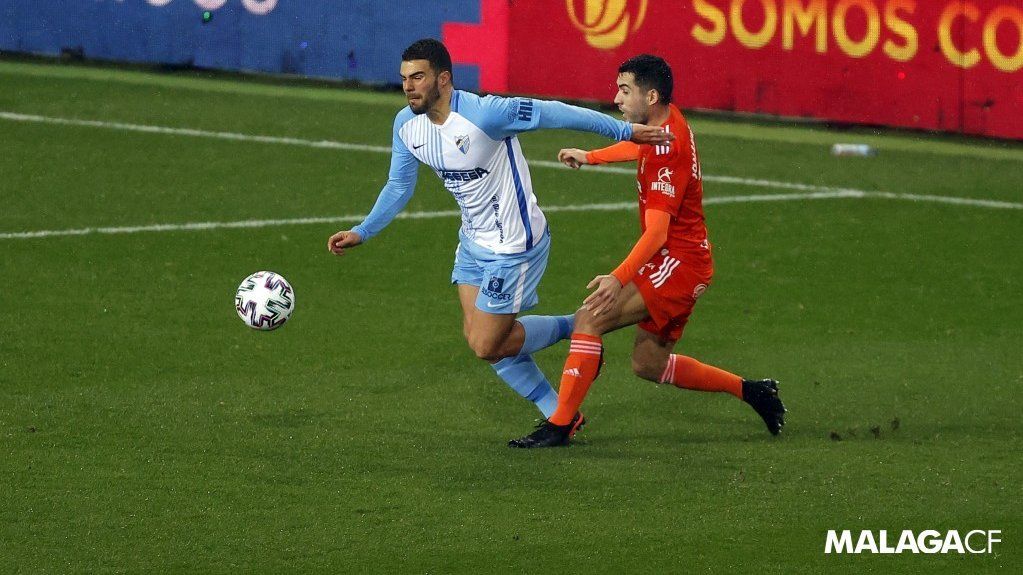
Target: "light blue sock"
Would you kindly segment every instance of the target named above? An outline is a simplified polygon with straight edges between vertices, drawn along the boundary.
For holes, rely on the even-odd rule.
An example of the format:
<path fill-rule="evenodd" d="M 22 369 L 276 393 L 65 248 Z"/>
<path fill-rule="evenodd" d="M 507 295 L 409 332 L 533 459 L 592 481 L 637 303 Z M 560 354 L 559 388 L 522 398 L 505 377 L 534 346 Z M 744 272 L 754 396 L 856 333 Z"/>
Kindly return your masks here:
<path fill-rule="evenodd" d="M 499 377 L 521 396 L 535 403 L 545 418 L 553 414 L 558 404 L 558 396 L 540 369 L 529 355 L 520 355 L 503 359 L 491 365 Z"/>
<path fill-rule="evenodd" d="M 563 316 L 526 316 L 516 319 L 523 326 L 525 333 L 525 339 L 519 355 L 529 355 L 570 337 L 574 327 L 574 315 L 567 315 Z"/>

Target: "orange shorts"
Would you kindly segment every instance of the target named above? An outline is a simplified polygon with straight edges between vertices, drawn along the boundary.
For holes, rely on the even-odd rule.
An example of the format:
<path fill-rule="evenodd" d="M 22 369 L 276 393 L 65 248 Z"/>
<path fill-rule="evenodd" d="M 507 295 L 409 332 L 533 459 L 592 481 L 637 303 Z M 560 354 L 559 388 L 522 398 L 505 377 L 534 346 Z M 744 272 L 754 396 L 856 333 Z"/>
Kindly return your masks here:
<path fill-rule="evenodd" d="M 646 304 L 649 316 L 638 324 L 639 328 L 656 335 L 666 341 L 676 341 L 681 338 L 683 331 L 697 300 L 710 284 L 713 273 L 713 266 L 709 251 L 687 251 L 671 252 L 662 248 L 648 263 L 642 266 L 633 280 Z"/>

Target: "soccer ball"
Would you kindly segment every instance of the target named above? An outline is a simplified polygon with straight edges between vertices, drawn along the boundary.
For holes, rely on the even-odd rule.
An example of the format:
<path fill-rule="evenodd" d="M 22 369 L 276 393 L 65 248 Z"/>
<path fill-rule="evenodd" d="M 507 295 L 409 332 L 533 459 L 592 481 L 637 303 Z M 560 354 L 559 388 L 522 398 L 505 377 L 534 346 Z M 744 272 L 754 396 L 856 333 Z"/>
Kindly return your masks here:
<path fill-rule="evenodd" d="M 239 317 L 251 328 L 265 331 L 277 329 L 287 321 L 294 309 L 294 293 L 292 287 L 281 275 L 268 271 L 260 271 L 250 275 L 242 281 L 236 293 L 235 304 Z"/>

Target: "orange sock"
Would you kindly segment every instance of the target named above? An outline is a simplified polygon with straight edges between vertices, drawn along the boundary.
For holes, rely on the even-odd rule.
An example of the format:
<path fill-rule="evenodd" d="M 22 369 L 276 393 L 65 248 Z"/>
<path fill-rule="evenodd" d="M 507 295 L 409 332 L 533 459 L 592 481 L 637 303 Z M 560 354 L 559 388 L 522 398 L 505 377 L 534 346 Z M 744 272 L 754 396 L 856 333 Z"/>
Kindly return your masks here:
<path fill-rule="evenodd" d="M 570 351 L 565 363 L 558 395 L 558 407 L 554 414 L 548 420 L 557 425 L 568 425 L 579 409 L 589 389 L 599 370 L 602 351 L 602 337 L 578 333 L 572 333 Z"/>
<path fill-rule="evenodd" d="M 680 388 L 712 392 L 728 392 L 742 400 L 742 377 L 709 365 L 704 364 L 688 356 L 672 354 L 669 358 L 666 368 L 660 379 L 661 383 L 670 383 Z"/>

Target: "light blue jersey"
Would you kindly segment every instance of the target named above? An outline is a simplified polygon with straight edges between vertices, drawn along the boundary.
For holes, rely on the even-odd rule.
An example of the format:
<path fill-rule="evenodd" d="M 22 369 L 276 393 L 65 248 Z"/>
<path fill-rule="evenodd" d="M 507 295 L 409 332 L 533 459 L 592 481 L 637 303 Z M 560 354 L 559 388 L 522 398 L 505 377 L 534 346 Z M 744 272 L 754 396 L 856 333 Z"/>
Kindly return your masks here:
<path fill-rule="evenodd" d="M 547 222 L 533 192 L 530 174 L 517 137 L 520 132 L 546 128 L 562 128 L 593 132 L 618 140 L 629 140 L 632 134 L 631 125 L 598 112 L 557 102 L 523 98 L 483 97 L 456 89 L 451 96 L 451 113 L 442 125 L 433 124 L 426 114 L 415 115 L 407 106 L 396 115 L 393 129 L 391 166 L 388 180 L 370 214 L 354 230 L 365 241 L 378 234 L 404 208 L 415 189 L 419 161 L 430 166 L 459 205 L 462 221 L 460 236 L 484 251 L 497 255 L 521 254 L 533 248 L 547 234 Z"/>
<path fill-rule="evenodd" d="M 462 221 L 451 280 L 455 284 L 477 286 L 476 309 L 489 314 L 517 314 L 536 305 L 538 285 L 545 270 L 550 246 L 550 233 L 533 191 L 529 170 L 516 134 L 542 128 L 563 128 L 594 132 L 615 140 L 631 139 L 632 125 L 594 111 L 554 102 L 520 98 L 484 97 L 456 90 L 451 95 L 449 116 L 442 125 L 435 125 L 426 114 L 415 115 L 408 106 L 396 114 L 393 128 L 391 165 L 388 180 L 369 215 L 354 230 L 365 242 L 382 231 L 407 204 L 415 190 L 419 161 L 431 167 L 460 207 Z M 570 336 L 573 324 L 571 316 L 530 316 L 518 319 L 526 336 L 519 354 L 491 364 L 498 376 L 520 395 L 535 403 L 545 418 L 551 416 L 558 406 L 557 394 L 529 354 Z"/>

